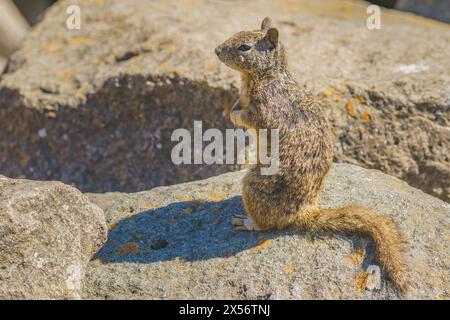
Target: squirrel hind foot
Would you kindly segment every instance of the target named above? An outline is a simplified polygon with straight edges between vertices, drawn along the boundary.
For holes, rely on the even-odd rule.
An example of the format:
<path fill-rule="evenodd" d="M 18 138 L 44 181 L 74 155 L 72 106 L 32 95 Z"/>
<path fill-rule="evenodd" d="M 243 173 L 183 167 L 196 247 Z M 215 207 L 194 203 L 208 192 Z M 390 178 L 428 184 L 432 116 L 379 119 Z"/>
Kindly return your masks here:
<path fill-rule="evenodd" d="M 232 219 L 231 220 L 232 225 L 234 225 L 235 230 L 238 231 L 259 231 L 259 229 L 256 224 L 251 217 L 244 215 L 234 215 Z"/>

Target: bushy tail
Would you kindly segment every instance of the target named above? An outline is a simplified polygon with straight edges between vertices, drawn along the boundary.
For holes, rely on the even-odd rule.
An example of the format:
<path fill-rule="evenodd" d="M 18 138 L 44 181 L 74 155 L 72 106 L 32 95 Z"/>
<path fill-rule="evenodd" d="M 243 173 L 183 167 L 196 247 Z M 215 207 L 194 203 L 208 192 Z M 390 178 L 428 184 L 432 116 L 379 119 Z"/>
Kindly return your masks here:
<path fill-rule="evenodd" d="M 377 254 L 380 265 L 387 273 L 396 286 L 403 292 L 407 291 L 409 287 L 408 274 L 407 268 L 404 259 L 404 252 L 405 242 L 396 224 L 388 217 L 377 214 L 366 208 L 354 205 L 348 206 L 336 209 L 321 209 L 313 212 L 309 215 L 306 224 L 312 231 L 354 233 L 370 236 L 375 244 Z"/>

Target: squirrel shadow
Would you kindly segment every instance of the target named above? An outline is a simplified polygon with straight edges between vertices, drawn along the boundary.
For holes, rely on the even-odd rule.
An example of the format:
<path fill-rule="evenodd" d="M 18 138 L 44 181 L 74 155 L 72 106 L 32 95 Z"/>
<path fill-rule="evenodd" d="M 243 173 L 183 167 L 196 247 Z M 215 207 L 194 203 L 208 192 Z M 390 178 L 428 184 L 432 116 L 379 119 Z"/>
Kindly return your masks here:
<path fill-rule="evenodd" d="M 108 233 L 108 241 L 92 259 L 99 259 L 104 263 L 150 263 L 180 259 L 191 261 L 205 260 L 220 257 L 226 257 L 234 255 L 240 252 L 255 247 L 263 239 L 270 239 L 289 232 L 239 232 L 235 231 L 230 221 L 234 214 L 245 214 L 240 195 L 226 200 L 215 202 L 208 201 L 200 203 L 193 201 L 185 201 L 172 203 L 167 206 L 137 213 L 130 217 L 120 220 Z"/>
<path fill-rule="evenodd" d="M 233 215 L 245 213 L 240 195 L 225 200 L 216 202 L 207 202 L 184 201 L 172 203 L 166 206 L 147 211 L 143 211 L 121 220 L 108 232 L 108 241 L 92 259 L 99 259 L 104 263 L 152 263 L 180 259 L 192 262 L 202 260 L 232 256 L 238 253 L 256 247 L 263 239 L 273 239 L 281 236 L 300 233 L 311 238 L 311 242 L 316 238 L 320 238 L 324 235 L 312 235 L 303 231 L 293 230 L 266 232 L 236 232 L 230 221 Z M 340 237 L 350 242 L 353 249 L 365 247 L 367 251 L 362 264 L 363 269 L 374 262 L 374 250 L 372 244 L 357 236 L 346 236 L 334 234 L 330 237 Z"/>

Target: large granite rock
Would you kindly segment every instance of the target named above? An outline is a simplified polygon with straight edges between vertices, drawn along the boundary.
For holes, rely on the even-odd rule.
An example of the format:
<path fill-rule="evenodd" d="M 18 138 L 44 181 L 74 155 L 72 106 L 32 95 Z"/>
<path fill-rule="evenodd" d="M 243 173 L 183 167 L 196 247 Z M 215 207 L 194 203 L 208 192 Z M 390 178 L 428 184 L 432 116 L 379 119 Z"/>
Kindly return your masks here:
<path fill-rule="evenodd" d="M 213 52 L 215 46 L 237 31 L 257 28 L 262 18 L 270 13 L 281 32 L 281 39 L 287 46 L 292 70 L 301 85 L 308 87 L 323 103 L 334 128 L 337 161 L 350 162 L 377 169 L 407 180 L 411 184 L 446 200 L 450 200 L 450 131 L 449 127 L 450 103 L 450 26 L 401 12 L 382 10 L 382 30 L 367 30 L 366 23 L 368 3 L 359 1 L 222 1 L 173 1 L 65 0 L 53 6 L 11 60 L 0 84 L 0 172 L 13 176 L 24 176 L 37 179 L 55 179 L 74 184 L 85 191 L 138 190 L 206 177 L 231 169 L 225 166 L 174 166 L 170 160 L 172 130 L 179 127 L 192 128 L 194 120 L 203 120 L 203 127 L 231 128 L 226 114 L 237 95 L 239 76 L 218 61 Z M 83 16 L 81 30 L 69 30 L 65 27 L 67 6 L 78 3 Z"/>
<path fill-rule="evenodd" d="M 81 281 L 84 274 L 85 266 L 91 257 L 106 241 L 107 229 L 103 212 L 100 208 L 92 203 L 76 189 L 58 182 L 44 182 L 21 180 L 15 180 L 0 176 L 0 299 L 75 299 L 80 297 Z"/>
<path fill-rule="evenodd" d="M 327 178 L 324 191 L 319 200 L 322 207 L 336 207 L 357 202 L 396 219 L 408 242 L 406 256 L 411 272 L 414 288 L 404 297 L 400 296 L 383 274 L 380 290 L 371 290 L 374 280 L 366 271 L 370 265 L 376 265 L 372 243 L 357 236 L 319 236 L 293 231 L 263 233 L 234 231 L 230 222 L 232 215 L 243 213 L 240 194 L 244 172 L 229 173 L 201 181 L 153 189 L 149 191 L 127 194 L 118 193 L 90 194 L 89 198 L 104 209 L 109 227 L 108 241 L 88 266 L 83 285 L 83 298 L 117 299 L 144 298 L 171 299 L 346 299 L 449 298 L 449 236 L 450 206 L 444 202 L 409 186 L 405 182 L 375 170 L 367 170 L 353 165 L 335 164 Z"/>

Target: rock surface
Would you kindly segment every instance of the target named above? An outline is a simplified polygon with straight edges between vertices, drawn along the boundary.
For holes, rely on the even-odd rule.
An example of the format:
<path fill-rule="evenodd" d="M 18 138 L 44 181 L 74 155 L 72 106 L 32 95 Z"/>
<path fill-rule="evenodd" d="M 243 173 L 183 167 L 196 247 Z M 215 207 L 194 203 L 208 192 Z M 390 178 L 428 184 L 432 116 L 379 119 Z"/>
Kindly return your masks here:
<path fill-rule="evenodd" d="M 5 67 L 7 62 L 5 57 L 4 57 L 0 55 L 0 74 L 2 73 Z"/>
<path fill-rule="evenodd" d="M 217 60 L 213 51 L 215 46 L 237 31 L 257 28 L 262 18 L 270 13 L 287 47 L 292 71 L 301 85 L 308 87 L 323 103 L 334 128 L 336 161 L 356 163 L 378 169 L 406 180 L 411 184 L 448 201 L 450 197 L 450 55 L 450 29 L 448 25 L 405 13 L 382 9 L 382 30 L 367 30 L 367 2 L 334 0 L 324 1 L 206 1 L 192 0 L 175 1 L 65 0 L 54 5 L 11 60 L 0 82 L 0 166 L 0 172 L 12 176 L 24 176 L 36 179 L 54 179 L 73 184 L 85 191 L 101 192 L 111 190 L 134 191 L 206 177 L 232 169 L 225 166 L 174 166 L 170 160 L 171 132 L 176 128 L 192 128 L 194 120 L 203 120 L 204 128 L 215 127 L 221 129 L 232 126 L 226 115 L 236 95 L 240 77 Z M 65 26 L 68 4 L 79 4 L 83 19 L 81 30 L 68 30 Z"/>
<path fill-rule="evenodd" d="M 356 236 L 318 236 L 292 231 L 264 233 L 234 231 L 230 223 L 231 215 L 243 213 L 240 192 L 243 172 L 234 172 L 200 181 L 167 187 L 159 187 L 148 191 L 130 194 L 112 193 L 87 195 L 90 199 L 104 209 L 109 227 L 108 241 L 88 266 L 83 285 L 83 298 L 117 299 L 144 298 L 171 299 L 282 299 L 394 299 L 401 298 L 383 274 L 381 290 L 366 290 L 367 268 L 376 263 L 371 242 Z M 449 298 L 449 233 L 450 205 L 409 186 L 405 182 L 375 170 L 367 170 L 353 165 L 335 164 L 327 180 L 319 203 L 324 207 L 337 207 L 352 203 L 359 203 L 394 218 L 399 224 L 408 242 L 406 257 L 412 269 L 412 280 L 415 287 L 405 298 Z"/>
<path fill-rule="evenodd" d="M 92 256 L 106 241 L 107 229 L 103 212 L 99 207 L 89 202 L 87 198 L 74 188 L 58 182 L 44 182 L 10 179 L 0 175 L 0 299 L 75 299 L 80 297 L 80 287 L 86 264 Z"/>

